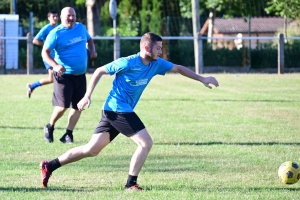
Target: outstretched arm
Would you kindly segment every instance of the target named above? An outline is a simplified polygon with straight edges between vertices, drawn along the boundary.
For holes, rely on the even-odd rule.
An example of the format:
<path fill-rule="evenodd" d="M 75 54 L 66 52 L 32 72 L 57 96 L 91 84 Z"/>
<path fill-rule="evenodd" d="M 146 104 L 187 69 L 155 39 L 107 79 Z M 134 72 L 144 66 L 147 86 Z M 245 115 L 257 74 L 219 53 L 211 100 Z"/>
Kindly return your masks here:
<path fill-rule="evenodd" d="M 202 83 L 207 87 L 211 89 L 213 88 L 208 84 L 212 84 L 216 87 L 220 86 L 219 85 L 218 82 L 215 78 L 210 76 L 208 77 L 203 77 L 195 73 L 189 69 L 180 65 L 178 65 L 174 64 L 172 69 L 169 71 L 180 73 L 182 75 L 200 82 Z"/>
<path fill-rule="evenodd" d="M 80 112 L 81 111 L 85 109 L 83 108 L 87 105 L 89 107 L 91 103 L 91 96 L 93 92 L 93 91 L 100 79 L 103 74 L 108 74 L 104 67 L 100 67 L 96 69 L 91 78 L 89 82 L 87 90 L 84 97 L 78 102 L 77 106 Z"/>

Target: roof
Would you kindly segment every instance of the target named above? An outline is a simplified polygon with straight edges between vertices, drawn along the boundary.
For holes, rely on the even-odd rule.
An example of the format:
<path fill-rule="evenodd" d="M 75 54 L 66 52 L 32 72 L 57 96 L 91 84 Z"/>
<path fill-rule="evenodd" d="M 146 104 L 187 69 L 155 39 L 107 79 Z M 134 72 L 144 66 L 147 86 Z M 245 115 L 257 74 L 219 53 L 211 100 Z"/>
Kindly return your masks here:
<path fill-rule="evenodd" d="M 215 34 L 222 33 L 248 33 L 248 22 L 243 18 L 233 18 L 229 19 L 223 18 L 215 18 L 214 23 L 214 32 Z M 284 26 L 284 18 L 280 17 L 267 17 L 265 18 L 251 18 L 251 32 L 260 33 L 272 33 L 276 32 L 279 28 L 283 28 Z M 209 21 L 207 19 L 201 30 L 201 34 L 206 35 L 208 31 L 208 27 Z M 292 21 L 288 18 L 287 22 L 289 23 Z"/>

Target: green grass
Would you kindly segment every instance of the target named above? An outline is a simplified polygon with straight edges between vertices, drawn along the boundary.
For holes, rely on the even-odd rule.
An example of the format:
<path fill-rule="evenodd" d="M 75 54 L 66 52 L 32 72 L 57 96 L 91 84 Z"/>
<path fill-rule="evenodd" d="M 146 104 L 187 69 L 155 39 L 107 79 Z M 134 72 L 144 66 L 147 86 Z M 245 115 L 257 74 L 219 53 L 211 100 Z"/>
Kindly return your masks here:
<path fill-rule="evenodd" d="M 58 140 L 66 128 L 67 114 L 58 121 L 54 134 L 55 143 L 47 144 L 43 139 L 43 127 L 49 120 L 52 110 L 52 85 L 42 87 L 35 90 L 30 100 L 26 96 L 25 84 L 39 79 L 46 75 L 0 75 L 0 117 L 0 199 L 133 199 L 237 199 L 300 199 L 300 182 L 293 185 L 283 185 L 277 177 L 277 170 L 282 161 L 291 160 L 300 163 L 299 153 L 300 113 L 300 74 L 286 74 L 282 75 L 272 74 L 214 74 L 221 86 L 210 90 L 196 82 L 178 75 L 169 74 L 164 77 L 156 76 L 145 91 L 135 110 L 145 124 L 154 141 L 154 145 L 138 179 L 140 185 L 147 190 L 140 192 L 127 192 L 122 190 L 127 178 L 130 159 L 136 147 L 132 141 L 120 134 L 113 142 L 96 157 L 84 159 L 78 162 L 67 165 L 55 171 L 50 179 L 48 189 L 40 188 L 40 179 L 39 162 L 44 159 L 53 159 L 73 147 L 87 143 L 100 119 L 102 104 L 111 86 L 112 77 L 104 76 L 94 91 L 91 107 L 83 112 L 74 132 L 75 143 L 71 145 L 61 144 Z"/>

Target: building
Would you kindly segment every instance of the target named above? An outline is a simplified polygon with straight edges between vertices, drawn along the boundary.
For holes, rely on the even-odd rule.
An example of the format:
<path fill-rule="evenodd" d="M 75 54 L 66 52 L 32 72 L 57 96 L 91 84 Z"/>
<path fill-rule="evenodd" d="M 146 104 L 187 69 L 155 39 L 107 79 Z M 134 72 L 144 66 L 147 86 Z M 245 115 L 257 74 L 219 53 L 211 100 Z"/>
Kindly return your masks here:
<path fill-rule="evenodd" d="M 278 29 L 283 29 L 285 25 L 285 19 L 281 17 L 266 17 L 264 18 L 250 18 L 250 20 L 242 18 L 233 18 L 229 19 L 223 18 L 215 18 L 213 25 L 211 18 L 207 19 L 205 23 L 202 28 L 200 33 L 209 37 L 210 33 L 214 37 L 235 37 L 235 39 L 216 39 L 212 41 L 213 48 L 227 48 L 231 49 L 235 47 L 239 49 L 243 46 L 249 47 L 249 40 L 247 39 L 244 40 L 243 37 L 249 37 L 249 35 L 252 37 L 265 37 L 261 39 L 256 38 L 251 40 L 251 48 L 257 48 L 258 44 L 265 43 L 270 43 L 272 39 L 266 39 L 266 37 L 274 37 Z M 287 19 L 287 25 L 291 23 L 291 20 Z M 207 41 L 210 42 L 210 40 Z"/>

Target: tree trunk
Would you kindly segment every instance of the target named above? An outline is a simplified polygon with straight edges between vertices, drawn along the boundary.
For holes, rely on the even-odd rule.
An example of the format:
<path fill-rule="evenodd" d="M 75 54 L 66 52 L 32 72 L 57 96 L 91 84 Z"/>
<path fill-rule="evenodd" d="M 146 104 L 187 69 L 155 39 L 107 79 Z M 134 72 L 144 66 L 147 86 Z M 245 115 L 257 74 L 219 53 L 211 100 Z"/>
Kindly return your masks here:
<path fill-rule="evenodd" d="M 90 35 L 90 36 L 94 37 L 92 36 L 100 35 L 100 12 L 102 7 L 107 0 L 86 0 L 87 14 L 87 28 Z"/>

